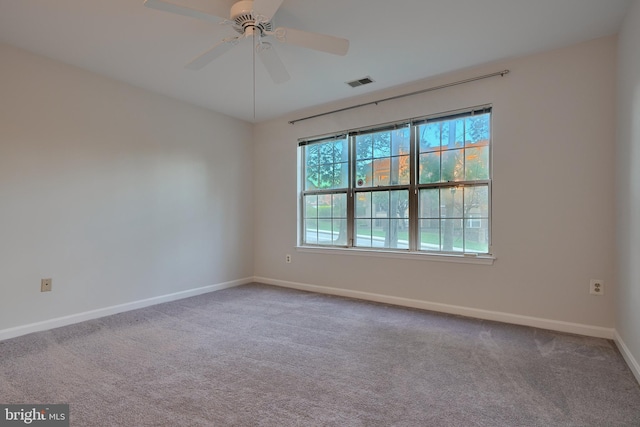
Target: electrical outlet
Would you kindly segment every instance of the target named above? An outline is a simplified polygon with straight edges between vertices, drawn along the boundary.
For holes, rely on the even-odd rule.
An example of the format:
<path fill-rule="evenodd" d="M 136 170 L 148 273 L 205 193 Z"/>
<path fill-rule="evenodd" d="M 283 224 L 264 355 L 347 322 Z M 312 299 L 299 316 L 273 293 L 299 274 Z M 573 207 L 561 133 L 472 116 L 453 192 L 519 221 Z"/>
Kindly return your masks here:
<path fill-rule="evenodd" d="M 44 278 L 46 279 L 41 279 L 41 292 L 48 292 L 52 290 L 52 279 L 50 278 Z"/>
<path fill-rule="evenodd" d="M 592 279 L 590 282 L 590 294 L 595 295 L 604 295 L 604 282 L 601 280 L 596 279 Z"/>
<path fill-rule="evenodd" d="M 285 257 L 286 264 L 287 263 L 291 263 L 292 261 L 291 255 L 289 254 L 288 253 Z"/>

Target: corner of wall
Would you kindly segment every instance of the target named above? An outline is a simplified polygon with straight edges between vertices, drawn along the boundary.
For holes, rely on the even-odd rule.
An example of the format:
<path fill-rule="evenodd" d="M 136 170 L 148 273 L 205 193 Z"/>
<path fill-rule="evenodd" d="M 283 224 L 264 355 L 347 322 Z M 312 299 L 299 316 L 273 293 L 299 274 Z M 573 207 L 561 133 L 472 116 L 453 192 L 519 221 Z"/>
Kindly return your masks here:
<path fill-rule="evenodd" d="M 638 382 L 640 383 L 640 365 L 631 352 L 617 331 L 615 331 L 615 336 L 614 340 L 621 354 Z"/>

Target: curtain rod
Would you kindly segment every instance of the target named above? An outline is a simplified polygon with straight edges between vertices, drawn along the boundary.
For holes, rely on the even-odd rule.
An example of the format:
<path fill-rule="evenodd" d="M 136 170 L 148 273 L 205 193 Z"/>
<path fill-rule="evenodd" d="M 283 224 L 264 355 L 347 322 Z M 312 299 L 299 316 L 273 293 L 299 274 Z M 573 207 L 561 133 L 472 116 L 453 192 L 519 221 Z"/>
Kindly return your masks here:
<path fill-rule="evenodd" d="M 327 115 L 345 111 L 371 105 L 377 105 L 382 102 L 388 101 L 424 93 L 463 84 L 475 81 L 489 78 L 497 76 L 501 76 L 502 77 L 510 72 L 508 69 L 502 71 L 470 78 L 454 82 L 428 88 L 421 90 L 386 98 L 339 109 L 334 110 L 289 121 L 288 123 L 292 125 L 298 122 Z"/>

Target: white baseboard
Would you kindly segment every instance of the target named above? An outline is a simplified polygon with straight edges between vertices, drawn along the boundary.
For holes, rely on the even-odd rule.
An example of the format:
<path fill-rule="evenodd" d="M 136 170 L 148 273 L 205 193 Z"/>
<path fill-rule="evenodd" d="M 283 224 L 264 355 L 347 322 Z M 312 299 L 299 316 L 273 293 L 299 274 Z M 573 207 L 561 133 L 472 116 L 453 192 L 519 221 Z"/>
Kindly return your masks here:
<path fill-rule="evenodd" d="M 365 292 L 279 280 L 262 277 L 254 277 L 255 282 L 296 289 L 359 299 L 415 308 L 501 322 L 582 335 L 610 339 L 615 339 L 615 329 L 539 318 L 508 313 L 485 310 L 412 299 Z"/>
<path fill-rule="evenodd" d="M 51 329 L 77 323 L 123 312 L 190 297 L 249 283 L 253 281 L 253 277 L 245 278 L 203 287 L 150 298 L 98 309 L 70 315 L 2 330 L 0 330 L 0 341 L 32 333 Z"/>
<path fill-rule="evenodd" d="M 640 365 L 624 342 L 621 336 L 615 330 L 615 342 L 619 350 L 635 377 L 640 384 Z"/>

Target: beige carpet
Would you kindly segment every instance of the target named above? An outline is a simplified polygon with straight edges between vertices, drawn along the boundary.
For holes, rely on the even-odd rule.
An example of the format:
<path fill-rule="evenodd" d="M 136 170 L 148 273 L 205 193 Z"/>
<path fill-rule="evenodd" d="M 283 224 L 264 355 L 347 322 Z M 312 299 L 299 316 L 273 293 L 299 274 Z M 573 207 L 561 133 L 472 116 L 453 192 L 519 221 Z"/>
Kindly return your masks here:
<path fill-rule="evenodd" d="M 0 403 L 70 403 L 71 426 L 528 426 L 640 426 L 640 388 L 612 341 L 578 336 L 297 291 L 256 284 L 251 284 L 0 342 Z"/>

